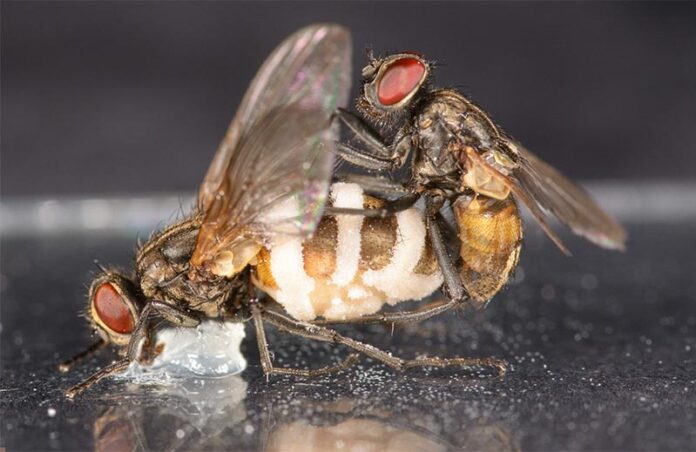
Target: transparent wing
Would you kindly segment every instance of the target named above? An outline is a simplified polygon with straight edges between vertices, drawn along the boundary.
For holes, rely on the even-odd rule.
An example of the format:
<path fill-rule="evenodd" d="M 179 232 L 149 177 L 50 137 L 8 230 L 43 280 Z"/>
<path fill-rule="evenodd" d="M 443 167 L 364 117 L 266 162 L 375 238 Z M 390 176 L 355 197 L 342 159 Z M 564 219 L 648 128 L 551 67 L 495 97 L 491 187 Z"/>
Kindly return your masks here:
<path fill-rule="evenodd" d="M 523 192 L 526 199 L 522 201 L 528 206 L 533 203 L 537 207 L 550 212 L 560 221 L 568 226 L 573 232 L 586 238 L 597 245 L 612 249 L 624 249 L 627 235 L 624 229 L 595 202 L 585 190 L 565 177 L 557 170 L 517 143 L 514 143 L 519 155 L 519 166 L 512 172 L 517 186 L 513 191 L 517 193 Z M 537 209 L 532 209 L 532 213 L 536 215 Z"/>
<path fill-rule="evenodd" d="M 526 206 L 545 232 L 564 253 L 570 254 L 560 238 L 549 224 L 547 212 L 551 213 L 561 222 L 567 225 L 575 233 L 602 247 L 621 250 L 625 249 L 626 232 L 618 223 L 599 207 L 591 197 L 580 187 L 566 178 L 557 170 L 537 157 L 521 145 L 508 139 L 508 145 L 518 156 L 518 167 L 512 170 L 512 175 L 505 175 L 492 166 L 472 148 L 467 148 L 467 155 L 510 189 L 517 199 Z"/>
<path fill-rule="evenodd" d="M 290 36 L 270 55 L 254 79 L 242 102 L 240 108 L 214 158 L 199 192 L 199 209 L 203 218 L 196 248 L 191 261 L 194 266 L 201 266 L 232 246 L 246 240 L 261 242 L 268 234 L 277 233 L 307 235 L 312 233 L 321 216 L 328 192 L 334 158 L 333 146 L 338 137 L 337 126 L 331 126 L 331 115 L 336 107 L 345 105 L 349 94 L 351 51 L 350 34 L 345 28 L 333 25 L 315 25 L 303 29 Z"/>
<path fill-rule="evenodd" d="M 294 104 L 325 111 L 329 116 L 336 107 L 347 103 L 350 88 L 352 51 L 350 32 L 344 27 L 328 24 L 316 24 L 304 28 L 291 35 L 276 48 L 263 64 L 252 81 L 207 172 L 199 191 L 198 202 L 199 210 L 205 212 L 210 205 L 235 158 L 240 140 L 258 121 L 278 106 Z"/>

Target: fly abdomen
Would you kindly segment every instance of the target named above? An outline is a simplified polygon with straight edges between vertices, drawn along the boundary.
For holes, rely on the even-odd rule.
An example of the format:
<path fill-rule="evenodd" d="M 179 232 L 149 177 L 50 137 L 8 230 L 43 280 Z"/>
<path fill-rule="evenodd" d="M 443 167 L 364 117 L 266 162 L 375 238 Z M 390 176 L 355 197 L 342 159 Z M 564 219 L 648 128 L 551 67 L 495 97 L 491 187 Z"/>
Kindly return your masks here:
<path fill-rule="evenodd" d="M 391 305 L 404 301 L 426 297 L 439 288 L 442 283 L 442 276 L 427 235 L 422 213 L 414 207 L 385 218 L 369 218 L 359 215 L 324 216 L 313 237 L 303 242 L 297 237 L 275 237 L 269 247 L 260 252 L 255 269 L 257 286 L 274 298 L 294 317 L 300 320 L 312 320 L 320 316 L 329 319 L 349 319 L 378 312 L 386 302 Z M 382 201 L 364 195 L 362 188 L 356 184 L 337 183 L 332 186 L 332 202 L 334 206 L 348 208 L 378 208 Z"/>
<path fill-rule="evenodd" d="M 478 195 L 475 199 L 461 197 L 454 204 L 454 213 L 459 229 L 461 265 L 460 277 L 467 292 L 473 300 L 482 306 L 496 294 L 505 284 L 518 263 L 522 240 L 522 225 L 517 206 L 511 197 L 499 200 Z"/>

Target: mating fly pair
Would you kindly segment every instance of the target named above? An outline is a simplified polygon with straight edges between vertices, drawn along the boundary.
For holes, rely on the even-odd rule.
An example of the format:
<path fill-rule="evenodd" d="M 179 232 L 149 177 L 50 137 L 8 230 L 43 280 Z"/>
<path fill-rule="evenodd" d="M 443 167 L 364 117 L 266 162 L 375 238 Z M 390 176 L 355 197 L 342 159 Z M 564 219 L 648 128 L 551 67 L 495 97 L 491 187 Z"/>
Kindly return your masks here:
<path fill-rule="evenodd" d="M 399 370 L 420 366 L 489 366 L 504 372 L 505 362 L 490 358 L 431 358 L 403 359 L 343 335 L 324 325 L 328 323 L 412 321 L 427 318 L 472 300 L 481 304 L 498 291 L 516 265 L 521 239 L 521 223 L 511 193 L 528 206 L 556 242 L 561 244 L 545 223 L 542 209 L 548 209 L 577 232 L 605 246 L 622 247 L 623 231 L 578 188 L 504 135 L 481 110 L 453 90 L 427 91 L 430 64 L 416 54 L 401 54 L 373 62 L 362 72 L 366 78 L 359 104 L 366 117 L 382 125 L 404 124 L 388 145 L 366 122 L 344 109 L 350 89 L 351 33 L 337 25 L 313 25 L 288 37 L 266 60 L 252 82 L 214 158 L 200 188 L 197 206 L 190 216 L 155 235 L 137 251 L 134 274 L 129 277 L 117 271 L 103 271 L 90 286 L 88 314 L 102 341 L 61 367 L 64 371 L 84 356 L 108 343 L 118 347 L 121 358 L 67 391 L 70 398 L 102 378 L 125 369 L 133 360 L 146 361 L 155 355 L 153 316 L 157 315 L 176 326 L 195 327 L 208 317 L 228 321 L 253 320 L 264 373 L 310 377 L 345 369 L 358 360 L 354 353 L 337 365 L 308 370 L 273 366 L 263 326 L 267 322 L 288 333 L 345 346 Z M 403 165 L 409 152 L 412 156 L 412 177 L 403 185 L 382 177 L 356 176 L 359 183 L 331 183 L 335 155 L 372 170 L 388 171 Z M 452 261 L 447 250 L 447 234 L 442 234 L 440 209 L 454 207 L 462 259 Z M 383 305 L 429 296 L 443 285 L 448 301 L 432 303 L 413 311 L 381 313 Z M 339 143 L 337 118 L 355 134 L 363 149 Z M 425 198 L 425 213 L 412 206 L 421 197 Z"/>

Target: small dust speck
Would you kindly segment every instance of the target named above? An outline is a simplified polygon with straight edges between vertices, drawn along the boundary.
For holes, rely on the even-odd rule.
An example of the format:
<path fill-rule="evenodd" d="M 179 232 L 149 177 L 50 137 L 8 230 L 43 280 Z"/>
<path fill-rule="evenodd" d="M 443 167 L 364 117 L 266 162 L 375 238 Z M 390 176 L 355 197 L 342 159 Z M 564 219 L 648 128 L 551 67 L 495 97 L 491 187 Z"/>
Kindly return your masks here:
<path fill-rule="evenodd" d="M 581 285 L 584 289 L 589 290 L 593 290 L 597 288 L 598 284 L 598 280 L 596 276 L 592 274 L 586 274 L 582 276 L 581 281 Z"/>
<path fill-rule="evenodd" d="M 183 439 L 185 435 L 185 434 L 184 430 L 180 429 L 177 429 L 176 433 L 176 437 L 179 439 Z"/>
<path fill-rule="evenodd" d="M 55 417 L 55 416 L 57 412 L 55 408 L 51 407 L 50 406 L 47 410 L 47 413 L 50 418 Z"/>
<path fill-rule="evenodd" d="M 554 287 L 550 285 L 546 284 L 547 285 L 542 286 L 540 293 L 542 298 L 547 301 L 553 300 L 555 298 L 556 292 Z"/>
<path fill-rule="evenodd" d="M 254 429 L 253 425 L 249 424 L 246 424 L 244 428 L 245 433 L 248 435 L 249 435 L 253 434 L 255 429 Z"/>

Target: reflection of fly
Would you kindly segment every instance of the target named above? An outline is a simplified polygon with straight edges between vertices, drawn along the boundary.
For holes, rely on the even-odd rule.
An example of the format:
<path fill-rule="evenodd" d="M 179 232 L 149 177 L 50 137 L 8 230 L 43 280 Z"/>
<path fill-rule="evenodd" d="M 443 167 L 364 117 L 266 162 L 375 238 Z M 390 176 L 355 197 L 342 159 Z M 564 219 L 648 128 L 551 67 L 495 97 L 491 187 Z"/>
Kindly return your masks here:
<path fill-rule="evenodd" d="M 196 327 L 206 316 L 231 321 L 253 318 L 264 373 L 312 376 L 346 368 L 357 360 L 354 353 L 339 365 L 311 370 L 273 367 L 263 328 L 264 320 L 289 333 L 346 346 L 398 369 L 417 366 L 485 365 L 503 369 L 503 363 L 492 359 L 428 358 L 405 360 L 316 324 L 304 323 L 320 316 L 329 319 L 389 320 L 389 315 L 368 316 L 380 310 L 383 304 L 424 297 L 440 286 L 442 278 L 430 246 L 421 212 L 409 208 L 394 216 L 366 220 L 360 215 L 335 215 L 345 208 L 356 211 L 380 209 L 381 200 L 363 196 L 360 186 L 340 183 L 332 188 L 332 205 L 324 209 L 329 193 L 337 128 L 330 126 L 331 113 L 348 99 L 350 69 L 350 34 L 340 26 L 320 25 L 305 28 L 286 39 L 265 62 L 250 87 L 201 185 L 196 213 L 150 238 L 137 252 L 134 278 L 106 270 L 91 283 L 88 314 L 102 341 L 60 367 L 65 371 L 77 360 L 108 343 L 118 346 L 123 357 L 67 391 L 70 398 L 100 379 L 126 368 L 132 360 L 151 358 L 156 351 L 151 317 L 156 314 L 177 326 Z M 269 293 L 291 316 L 283 314 L 267 299 L 257 300 L 255 287 Z M 397 236 L 411 238 L 397 246 Z M 411 280 L 411 285 L 398 282 L 405 277 Z"/>
<path fill-rule="evenodd" d="M 370 192 L 399 198 L 372 215 L 383 215 L 408 207 L 421 197 L 426 198 L 427 224 L 445 281 L 444 286 L 453 307 L 467 298 L 476 306 L 483 306 L 506 282 L 517 264 L 522 240 L 522 226 L 515 199 L 522 202 L 557 246 L 567 254 L 566 248 L 547 222 L 548 211 L 576 233 L 603 247 L 617 249 L 624 249 L 625 231 L 580 188 L 511 138 L 492 122 L 488 114 L 454 89 L 429 89 L 431 65 L 420 54 L 402 53 L 379 59 L 370 58 L 370 64 L 363 69 L 364 83 L 358 107 L 365 117 L 389 133 L 388 142 L 359 117 L 345 110 L 340 110 L 338 116 L 354 135 L 354 143 L 341 144 L 339 152 L 344 159 L 363 168 L 378 171 L 391 171 L 403 166 L 411 155 L 411 176 L 405 184 L 398 184 L 383 178 L 360 177 L 361 184 Z M 454 263 L 448 255 L 440 233 L 441 209 L 450 206 L 458 228 L 460 261 Z"/>

